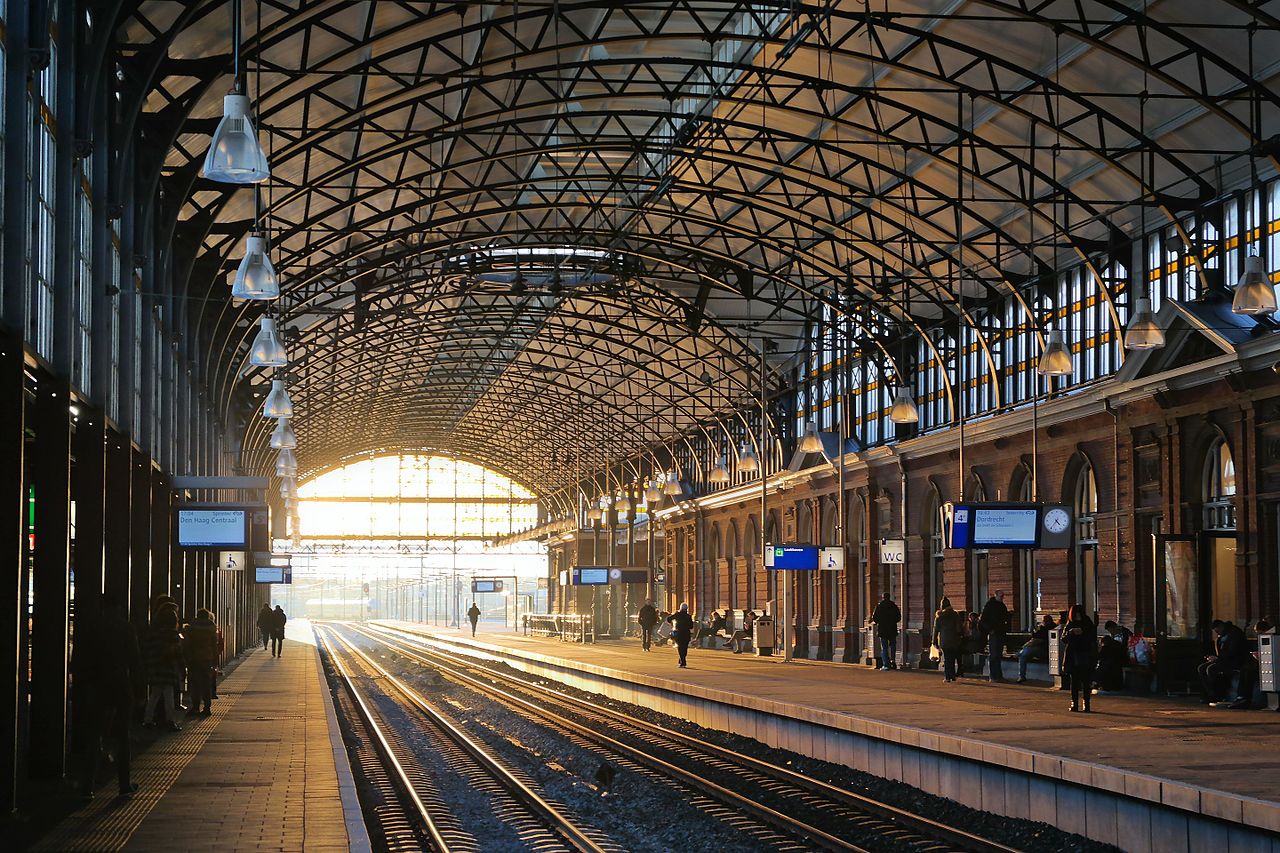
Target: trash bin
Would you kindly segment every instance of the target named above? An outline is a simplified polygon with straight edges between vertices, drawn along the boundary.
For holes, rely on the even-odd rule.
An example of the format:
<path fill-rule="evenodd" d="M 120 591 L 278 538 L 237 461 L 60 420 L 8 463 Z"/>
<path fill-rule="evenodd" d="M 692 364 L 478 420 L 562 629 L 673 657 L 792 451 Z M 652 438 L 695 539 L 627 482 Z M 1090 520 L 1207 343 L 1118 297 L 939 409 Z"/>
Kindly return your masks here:
<path fill-rule="evenodd" d="M 1260 634 L 1258 638 L 1259 687 L 1265 696 L 1267 707 L 1273 710 L 1280 710 L 1280 645 L 1277 641 L 1280 637 L 1272 634 Z"/>
<path fill-rule="evenodd" d="M 1065 690 L 1070 688 L 1069 682 L 1063 676 L 1061 664 L 1061 642 L 1060 638 L 1061 632 L 1060 627 L 1049 630 L 1048 649 L 1048 663 L 1049 675 L 1059 689 Z"/>
<path fill-rule="evenodd" d="M 775 645 L 775 625 L 772 616 L 762 615 L 756 619 L 753 625 L 753 645 L 757 656 L 771 656 Z"/>

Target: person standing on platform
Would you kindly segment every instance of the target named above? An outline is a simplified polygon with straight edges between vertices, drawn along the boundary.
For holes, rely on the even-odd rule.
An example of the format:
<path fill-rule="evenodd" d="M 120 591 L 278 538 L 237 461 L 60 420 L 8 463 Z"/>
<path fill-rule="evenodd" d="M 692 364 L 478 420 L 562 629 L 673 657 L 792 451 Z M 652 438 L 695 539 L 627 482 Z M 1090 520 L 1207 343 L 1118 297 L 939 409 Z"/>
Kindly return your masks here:
<path fill-rule="evenodd" d="M 1097 629 L 1081 604 L 1073 604 L 1068 612 L 1067 623 L 1061 632 L 1063 647 L 1063 670 L 1070 675 L 1072 698 L 1070 708 L 1072 712 L 1082 711 L 1086 713 L 1090 712 L 1092 678 L 1096 665 L 1098 652 Z M 1083 693 L 1083 703 L 1079 700 Z"/>
<path fill-rule="evenodd" d="M 652 640 L 653 630 L 658 621 L 658 613 L 651 600 L 646 600 L 637 613 L 637 621 L 641 631 L 642 651 L 650 651 Z"/>
<path fill-rule="evenodd" d="M 898 634 L 898 626 L 901 619 L 901 610 L 891 598 L 890 593 L 886 591 L 874 609 L 871 621 L 875 624 L 881 655 L 881 671 L 896 669 L 896 646 Z"/>
<path fill-rule="evenodd" d="M 117 774 L 119 797 L 130 799 L 139 787 L 130 780 L 130 749 L 129 728 L 137 687 L 142 681 L 141 655 L 135 631 L 124 615 L 117 599 L 108 596 L 103 602 L 101 612 L 94 616 L 91 602 L 79 602 L 77 610 L 86 616 L 77 620 L 72 660 L 76 701 L 85 703 L 88 732 L 86 763 L 82 780 L 82 799 L 92 800 L 101 759 L 103 738 L 114 740 L 113 759 Z"/>
<path fill-rule="evenodd" d="M 983 608 L 979 621 L 979 630 L 986 637 L 988 656 L 988 673 L 990 682 L 1003 682 L 1002 659 L 1005 647 L 1005 639 L 1010 619 L 1010 613 L 1004 602 L 1004 590 L 997 590 L 989 599 Z"/>
<path fill-rule="evenodd" d="M 274 614 L 269 603 L 264 603 L 257 617 L 257 626 L 259 630 L 264 651 L 268 650 L 270 641 L 274 630 Z"/>
<path fill-rule="evenodd" d="M 273 656 L 279 658 L 282 654 L 283 643 L 285 636 L 285 627 L 287 623 L 287 617 L 281 606 L 277 604 L 272 614 L 273 618 L 272 625 L 272 652 Z"/>
<path fill-rule="evenodd" d="M 187 628 L 184 639 L 184 648 L 188 671 L 190 707 L 187 713 L 189 717 L 200 715 L 207 716 L 211 715 L 212 685 L 212 672 L 217 656 L 217 630 L 209 610 L 201 607 L 196 618 Z"/>
<path fill-rule="evenodd" d="M 692 637 L 693 619 L 689 612 L 689 607 L 687 603 L 682 603 L 677 612 L 669 616 L 666 621 L 672 625 L 672 638 L 677 647 L 679 658 L 678 666 L 682 668 L 687 667 L 687 652 Z"/>
<path fill-rule="evenodd" d="M 149 691 L 149 696 L 144 715 L 144 726 L 154 726 L 159 724 L 157 713 L 163 703 L 166 728 L 171 731 L 181 731 L 180 727 L 176 721 L 176 697 L 182 683 L 182 654 L 176 605 L 165 603 L 156 610 L 146 636 L 144 648 L 146 679 Z"/>
<path fill-rule="evenodd" d="M 472 637 L 476 636 L 477 627 L 481 612 L 474 600 L 470 607 L 466 613 L 469 622 L 471 626 Z"/>
<path fill-rule="evenodd" d="M 946 682 L 955 682 L 957 677 L 957 662 L 963 650 L 964 636 L 964 617 L 952 607 L 949 598 L 943 597 L 934 618 L 934 633 L 933 642 L 941 651 L 944 663 L 944 677 Z"/>

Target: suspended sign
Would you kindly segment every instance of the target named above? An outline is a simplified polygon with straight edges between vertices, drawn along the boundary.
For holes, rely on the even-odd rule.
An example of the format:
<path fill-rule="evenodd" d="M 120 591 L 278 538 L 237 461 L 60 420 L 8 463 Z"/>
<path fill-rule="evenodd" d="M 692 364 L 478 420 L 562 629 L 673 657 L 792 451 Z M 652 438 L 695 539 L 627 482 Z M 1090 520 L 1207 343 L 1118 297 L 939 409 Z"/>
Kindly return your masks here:
<path fill-rule="evenodd" d="M 843 571 L 845 567 L 845 549 L 841 546 L 825 546 L 820 549 L 818 566 L 819 570 L 828 571 Z"/>
<path fill-rule="evenodd" d="M 905 563 L 905 558 L 906 546 L 905 539 L 882 539 L 880 543 L 879 558 L 879 562 L 883 564 L 901 564 Z"/>
<path fill-rule="evenodd" d="M 799 570 L 806 571 L 817 570 L 819 563 L 819 550 L 816 546 L 806 545 L 767 545 L 765 552 L 765 567 L 777 570 Z"/>
<path fill-rule="evenodd" d="M 495 580 L 489 579 L 485 580 L 475 579 L 472 582 L 472 593 L 501 593 L 504 589 L 504 584 L 502 580 Z"/>

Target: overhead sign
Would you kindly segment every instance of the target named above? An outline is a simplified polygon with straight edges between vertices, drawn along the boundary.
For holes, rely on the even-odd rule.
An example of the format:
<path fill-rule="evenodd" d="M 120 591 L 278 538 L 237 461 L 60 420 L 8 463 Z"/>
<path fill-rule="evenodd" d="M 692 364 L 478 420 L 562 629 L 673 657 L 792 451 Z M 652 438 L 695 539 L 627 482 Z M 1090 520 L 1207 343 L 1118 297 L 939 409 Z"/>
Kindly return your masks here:
<path fill-rule="evenodd" d="M 905 539 L 883 539 L 880 541 L 879 558 L 880 564 L 905 564 L 906 544 Z"/>
<path fill-rule="evenodd" d="M 1069 508 L 1062 505 L 1047 505 L 1031 503 L 982 502 L 984 503 L 948 504 L 943 507 L 944 539 L 950 548 L 1027 549 L 1069 547 L 1071 532 L 1071 519 Z"/>
<path fill-rule="evenodd" d="M 503 580 L 497 579 L 473 579 L 472 584 L 472 593 L 500 593 L 504 591 L 504 584 Z"/>
<path fill-rule="evenodd" d="M 255 569 L 255 583 L 261 583 L 292 584 L 292 570 L 290 566 L 267 565 L 257 565 Z"/>
<path fill-rule="evenodd" d="M 818 569 L 824 571 L 843 571 L 845 567 L 845 549 L 841 546 L 823 546 L 819 552 L 819 562 Z"/>
<path fill-rule="evenodd" d="M 179 508 L 175 511 L 177 540 L 180 547 L 189 548 L 215 548 L 229 550 L 244 549 L 248 543 L 248 511 L 242 507 L 225 509 L 203 508 Z"/>
<path fill-rule="evenodd" d="M 767 545 L 765 553 L 765 567 L 777 570 L 800 570 L 810 571 L 818 569 L 819 559 L 819 550 L 817 546 L 807 545 Z"/>
<path fill-rule="evenodd" d="M 647 584 L 650 579 L 650 575 L 649 570 L 644 568 L 634 569 L 629 569 L 625 568 L 620 570 L 620 582 L 626 584 Z"/>
<path fill-rule="evenodd" d="M 572 570 L 572 584 L 576 586 L 581 585 L 593 586 L 598 585 L 607 585 L 609 581 L 609 567 L 577 567 Z"/>

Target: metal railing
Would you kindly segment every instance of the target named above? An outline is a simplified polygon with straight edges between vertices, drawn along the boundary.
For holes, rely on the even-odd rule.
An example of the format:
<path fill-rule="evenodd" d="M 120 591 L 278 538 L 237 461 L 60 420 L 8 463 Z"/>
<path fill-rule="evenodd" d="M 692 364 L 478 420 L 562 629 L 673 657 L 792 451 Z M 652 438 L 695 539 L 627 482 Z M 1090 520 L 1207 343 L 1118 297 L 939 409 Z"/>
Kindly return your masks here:
<path fill-rule="evenodd" d="M 523 634 L 535 636 L 558 637 L 564 642 L 594 643 L 596 639 L 594 624 L 590 614 L 522 614 Z"/>

